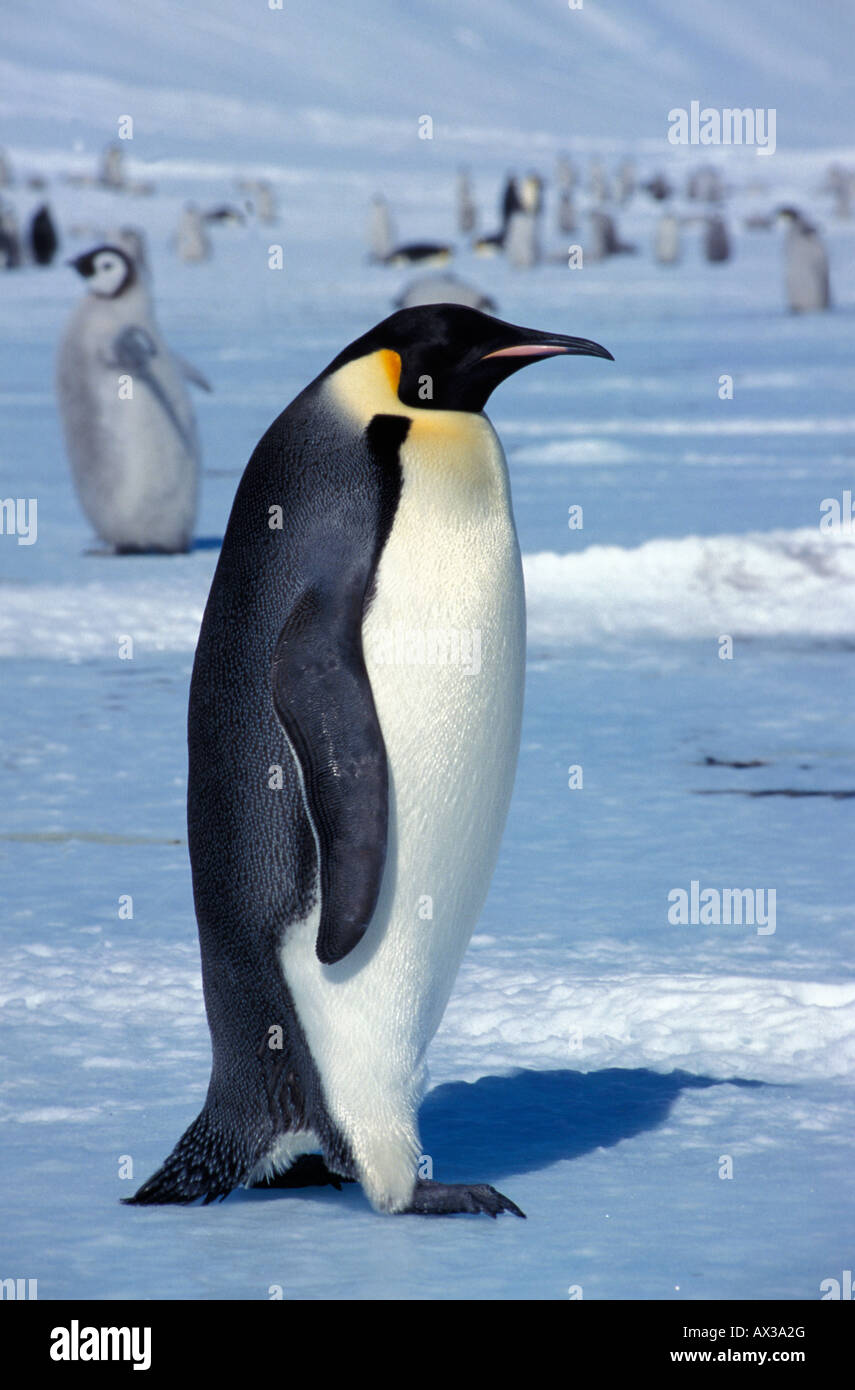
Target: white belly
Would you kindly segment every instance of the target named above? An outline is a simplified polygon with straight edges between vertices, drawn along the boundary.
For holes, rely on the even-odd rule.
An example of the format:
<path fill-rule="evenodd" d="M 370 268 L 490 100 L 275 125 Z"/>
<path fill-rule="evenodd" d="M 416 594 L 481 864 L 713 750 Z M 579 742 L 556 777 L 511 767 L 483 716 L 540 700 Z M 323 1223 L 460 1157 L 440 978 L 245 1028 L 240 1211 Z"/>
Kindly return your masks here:
<path fill-rule="evenodd" d="M 393 1209 L 409 1200 L 425 1051 L 441 1020 L 460 963 L 488 891 L 509 804 L 518 753 L 524 681 L 525 613 L 520 557 L 508 499 L 506 468 L 498 440 L 484 418 L 472 416 L 451 437 L 467 455 L 478 446 L 486 463 L 474 472 L 464 460 L 457 460 L 442 429 L 413 432 L 403 451 L 405 485 L 392 531 L 380 563 L 374 602 L 363 627 L 366 663 L 389 759 L 390 817 L 386 865 L 378 907 L 362 942 L 343 962 L 325 968 L 314 955 L 318 915 L 288 931 L 281 962 L 321 1077 L 330 1113 L 349 1138 L 368 1194 L 377 1205 Z"/>

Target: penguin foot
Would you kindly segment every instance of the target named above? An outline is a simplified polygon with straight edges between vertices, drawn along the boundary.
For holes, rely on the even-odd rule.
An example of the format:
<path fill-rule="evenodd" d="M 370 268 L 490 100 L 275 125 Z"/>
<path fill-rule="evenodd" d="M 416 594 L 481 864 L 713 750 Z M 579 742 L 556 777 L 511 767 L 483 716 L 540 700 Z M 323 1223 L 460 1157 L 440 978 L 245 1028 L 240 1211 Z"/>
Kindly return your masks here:
<path fill-rule="evenodd" d="M 254 1188 L 297 1188 L 332 1185 L 336 1190 L 341 1190 L 342 1184 L 355 1180 L 332 1172 L 327 1166 L 322 1156 L 315 1154 L 304 1154 L 296 1159 L 294 1163 L 286 1171 L 266 1179 L 262 1179 L 250 1185 Z"/>
<path fill-rule="evenodd" d="M 525 1220 L 525 1215 L 516 1204 L 488 1184 L 446 1184 L 421 1178 L 417 1181 L 411 1205 L 405 1209 L 405 1214 L 432 1214 L 443 1215 L 461 1213 L 485 1213 L 495 1218 L 502 1212 L 512 1213 Z"/>

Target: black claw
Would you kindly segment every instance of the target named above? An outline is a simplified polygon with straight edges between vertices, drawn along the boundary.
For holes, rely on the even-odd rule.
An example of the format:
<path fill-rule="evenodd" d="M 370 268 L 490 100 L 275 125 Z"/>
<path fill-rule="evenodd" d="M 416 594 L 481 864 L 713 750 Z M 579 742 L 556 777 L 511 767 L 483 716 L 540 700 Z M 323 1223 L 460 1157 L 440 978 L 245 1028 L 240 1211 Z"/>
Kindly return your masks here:
<path fill-rule="evenodd" d="M 488 1184 L 444 1184 L 430 1180 L 424 1179 L 417 1182 L 411 1205 L 406 1209 L 407 1213 L 444 1215 L 461 1213 L 486 1214 L 495 1219 L 500 1213 L 508 1212 L 526 1220 L 525 1213 L 513 1202 Z"/>

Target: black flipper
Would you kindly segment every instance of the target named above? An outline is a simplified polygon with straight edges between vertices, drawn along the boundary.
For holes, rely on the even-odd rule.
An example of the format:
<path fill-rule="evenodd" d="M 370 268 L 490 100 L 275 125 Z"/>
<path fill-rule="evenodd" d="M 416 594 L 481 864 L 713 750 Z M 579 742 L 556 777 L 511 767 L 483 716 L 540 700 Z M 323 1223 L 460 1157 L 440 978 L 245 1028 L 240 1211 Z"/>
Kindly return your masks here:
<path fill-rule="evenodd" d="M 158 355 L 157 346 L 149 333 L 141 327 L 132 325 L 123 329 L 116 337 L 112 345 L 112 357 L 109 364 L 142 381 L 155 397 L 178 435 L 184 448 L 190 453 L 193 449 L 193 442 L 161 384 L 151 370 L 150 361 Z"/>
<path fill-rule="evenodd" d="M 495 1218 L 501 1213 L 509 1212 L 525 1220 L 525 1213 L 509 1199 L 488 1184 L 445 1184 L 421 1178 L 416 1185 L 412 1202 L 405 1214 L 420 1214 L 443 1215 L 466 1213 L 476 1214 L 483 1213 Z"/>
<path fill-rule="evenodd" d="M 385 863 L 388 819 L 388 774 L 386 752 L 363 656 L 361 627 L 377 557 L 342 549 L 339 564 L 329 551 L 319 556 L 317 582 L 304 590 L 281 629 L 272 664 L 273 704 L 300 765 L 306 802 L 318 841 L 322 909 L 315 952 L 323 964 L 340 962 L 361 941 L 376 906 Z M 376 416 L 367 430 L 368 447 L 397 450 L 410 424 L 404 417 Z"/>

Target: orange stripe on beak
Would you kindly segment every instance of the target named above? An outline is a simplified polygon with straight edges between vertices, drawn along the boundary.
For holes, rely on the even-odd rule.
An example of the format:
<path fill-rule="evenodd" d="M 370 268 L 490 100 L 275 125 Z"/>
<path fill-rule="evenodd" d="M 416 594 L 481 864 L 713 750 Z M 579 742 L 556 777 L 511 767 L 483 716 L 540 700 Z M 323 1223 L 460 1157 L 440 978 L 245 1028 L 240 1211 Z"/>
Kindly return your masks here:
<path fill-rule="evenodd" d="M 536 357 L 566 353 L 568 349 L 562 346 L 533 344 L 506 347 L 487 354 L 480 360 L 502 357 Z"/>

